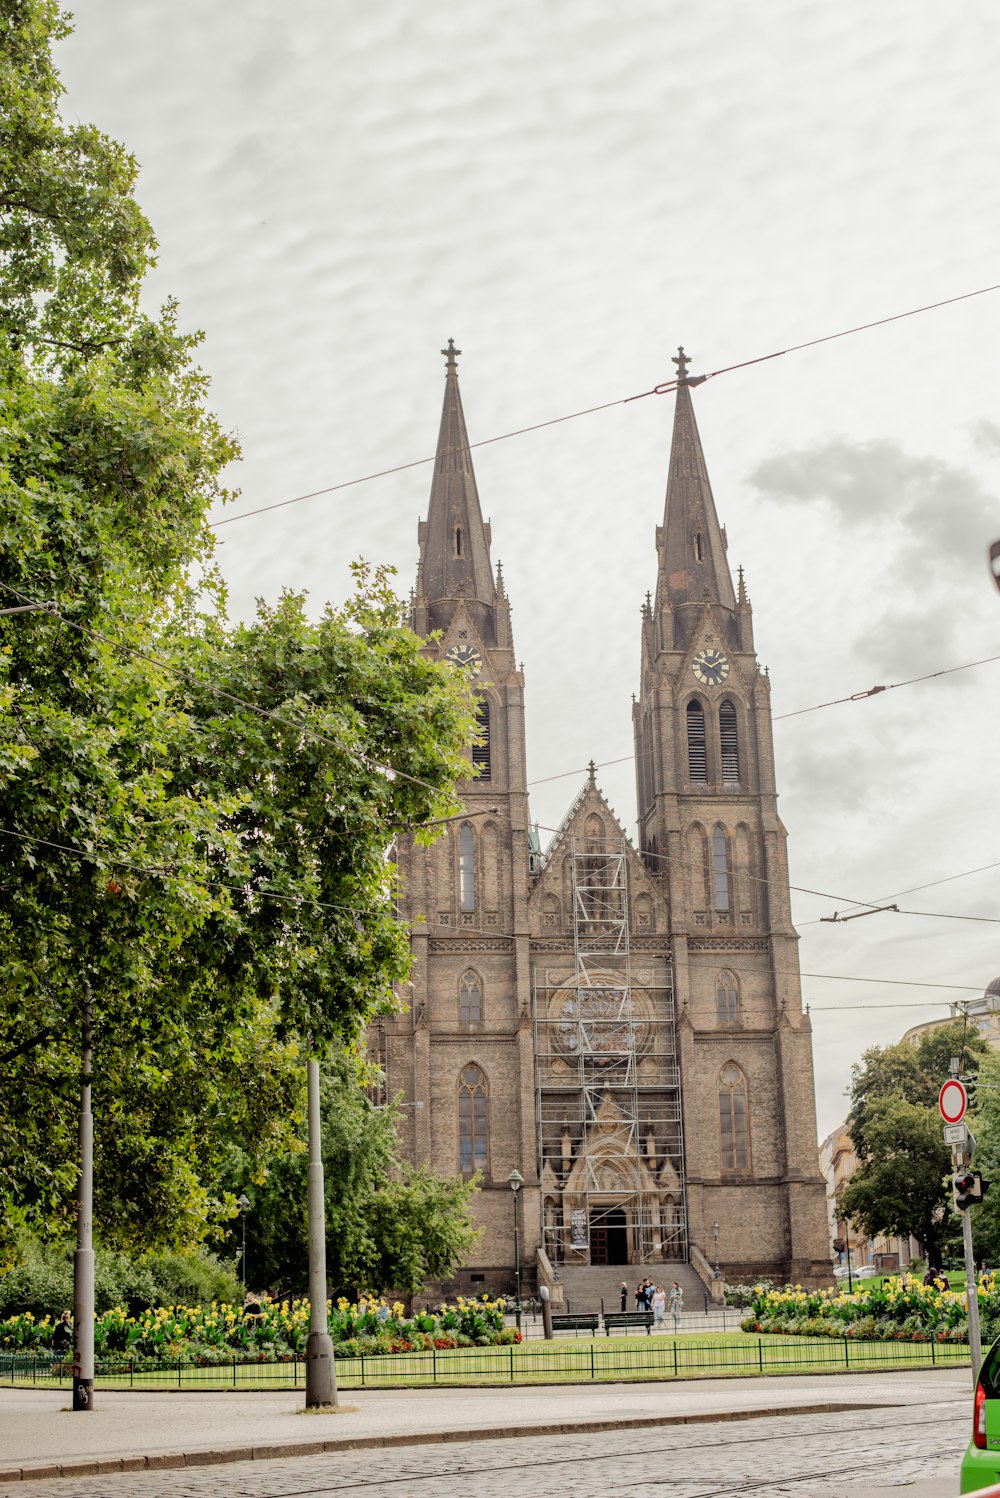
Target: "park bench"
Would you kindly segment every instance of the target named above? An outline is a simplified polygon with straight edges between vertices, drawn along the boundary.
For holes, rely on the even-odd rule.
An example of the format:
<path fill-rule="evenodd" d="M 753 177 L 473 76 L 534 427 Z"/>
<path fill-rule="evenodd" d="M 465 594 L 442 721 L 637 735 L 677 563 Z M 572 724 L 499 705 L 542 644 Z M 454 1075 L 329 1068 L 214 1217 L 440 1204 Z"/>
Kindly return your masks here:
<path fill-rule="evenodd" d="M 654 1316 L 652 1311 L 628 1311 L 624 1312 L 604 1312 L 604 1324 L 606 1335 L 610 1336 L 613 1329 L 622 1329 L 626 1330 L 631 1327 L 644 1327 L 649 1336 L 654 1322 Z"/>
<path fill-rule="evenodd" d="M 553 1331 L 586 1331 L 595 1336 L 598 1330 L 599 1318 L 597 1313 L 576 1315 L 560 1313 L 553 1314 L 551 1318 Z"/>

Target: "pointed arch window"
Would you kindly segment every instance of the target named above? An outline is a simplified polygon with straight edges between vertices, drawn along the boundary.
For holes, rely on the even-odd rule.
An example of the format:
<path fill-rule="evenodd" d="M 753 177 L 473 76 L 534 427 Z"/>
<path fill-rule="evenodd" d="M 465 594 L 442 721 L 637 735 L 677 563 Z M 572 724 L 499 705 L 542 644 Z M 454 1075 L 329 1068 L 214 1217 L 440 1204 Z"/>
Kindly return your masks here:
<path fill-rule="evenodd" d="M 736 707 L 730 699 L 726 699 L 720 704 L 719 715 L 721 760 L 723 781 L 727 783 L 738 783 L 740 779 L 740 765 Z"/>
<path fill-rule="evenodd" d="M 462 527 L 460 523 L 456 522 L 454 529 L 454 554 L 456 558 L 461 558 L 464 554 L 464 541 Z"/>
<path fill-rule="evenodd" d="M 707 748 L 704 709 L 699 701 L 693 699 L 688 702 L 686 711 L 689 776 L 692 783 L 707 784 Z"/>
<path fill-rule="evenodd" d="M 491 780 L 491 727 L 489 702 L 485 697 L 480 699 L 477 709 L 477 737 L 479 741 L 472 746 L 472 764 L 480 780 Z"/>
<path fill-rule="evenodd" d="M 459 1020 L 462 1025 L 481 1023 L 483 1015 L 482 996 L 482 983 L 478 974 L 470 969 L 461 977 L 459 985 Z"/>
<path fill-rule="evenodd" d="M 489 1144 L 488 1091 L 485 1075 L 477 1065 L 471 1063 L 462 1070 L 459 1085 L 459 1140 L 460 1172 L 467 1177 L 477 1171 L 488 1172 Z"/>
<path fill-rule="evenodd" d="M 720 1159 L 722 1170 L 745 1172 L 750 1170 L 750 1157 L 747 1118 L 748 1106 L 746 1078 L 739 1066 L 732 1062 L 724 1066 L 719 1077 Z"/>
<path fill-rule="evenodd" d="M 465 911 L 473 911 L 476 907 L 475 874 L 475 850 L 473 829 L 470 824 L 466 823 L 461 826 L 459 834 L 459 882 L 460 910 Z"/>
<path fill-rule="evenodd" d="M 728 841 L 724 828 L 717 825 L 712 834 L 711 849 L 713 888 L 713 899 L 715 911 L 728 912 L 731 907 L 731 900 Z"/>
<path fill-rule="evenodd" d="M 731 971 L 726 970 L 721 973 L 717 981 L 716 993 L 718 1022 L 722 1025 L 733 1026 L 739 1023 L 739 993 L 737 979 Z"/>

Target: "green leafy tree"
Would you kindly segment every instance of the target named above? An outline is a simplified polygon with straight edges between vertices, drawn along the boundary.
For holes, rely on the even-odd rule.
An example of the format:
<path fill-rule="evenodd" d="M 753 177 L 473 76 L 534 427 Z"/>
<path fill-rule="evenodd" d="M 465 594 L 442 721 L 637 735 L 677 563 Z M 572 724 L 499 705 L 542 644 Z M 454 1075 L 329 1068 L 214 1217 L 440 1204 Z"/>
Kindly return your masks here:
<path fill-rule="evenodd" d="M 478 1183 L 414 1168 L 400 1160 L 394 1107 L 375 1107 L 359 1084 L 357 1067 L 348 1055 L 334 1052 L 323 1062 L 321 1072 L 321 1144 L 324 1172 L 328 1278 L 336 1293 L 391 1290 L 414 1294 L 430 1279 L 447 1278 L 462 1261 L 478 1235 L 471 1221 L 471 1203 Z M 231 1195 L 243 1188 L 252 1204 L 247 1217 L 248 1271 L 251 1282 L 297 1292 L 305 1290 L 308 1275 L 307 1160 L 305 1153 L 283 1153 L 270 1160 L 263 1185 L 248 1185 L 249 1162 L 235 1151 L 222 1183 Z"/>
<path fill-rule="evenodd" d="M 868 1049 L 853 1070 L 848 1125 L 860 1165 L 839 1196 L 839 1214 L 860 1223 L 870 1235 L 913 1236 L 920 1242 L 930 1262 L 939 1264 L 944 1246 L 955 1233 L 950 1194 L 951 1155 L 943 1140 L 937 1097 L 941 1085 L 948 1077 L 951 1056 L 959 1056 L 963 1065 L 974 1067 L 989 1050 L 985 1040 L 961 1020 L 928 1031 L 915 1041 Z"/>
<path fill-rule="evenodd" d="M 232 1139 L 258 1161 L 293 1138 L 301 1105 L 303 1049 L 354 1036 L 407 970 L 407 937 L 394 918 L 393 833 L 456 809 L 452 789 L 472 728 L 469 694 L 454 673 L 425 659 L 383 574 L 360 571 L 355 599 L 310 624 L 301 598 L 290 594 L 246 627 L 227 624 L 206 515 L 226 495 L 222 473 L 238 452 L 205 406 L 206 380 L 192 360 L 197 338 L 180 332 L 174 307 L 149 317 L 139 299 L 156 243 L 133 197 L 134 160 L 92 127 L 63 124 L 50 46 L 67 28 L 53 0 L 0 0 L 0 78 L 5 106 L 0 156 L 0 609 L 47 601 L 52 610 L 0 618 L 0 1254 L 22 1224 L 58 1235 L 72 1219 L 81 1016 L 88 997 L 94 1012 L 95 1218 L 106 1246 L 190 1245 L 234 1205 L 211 1206 L 209 1186 Z"/>

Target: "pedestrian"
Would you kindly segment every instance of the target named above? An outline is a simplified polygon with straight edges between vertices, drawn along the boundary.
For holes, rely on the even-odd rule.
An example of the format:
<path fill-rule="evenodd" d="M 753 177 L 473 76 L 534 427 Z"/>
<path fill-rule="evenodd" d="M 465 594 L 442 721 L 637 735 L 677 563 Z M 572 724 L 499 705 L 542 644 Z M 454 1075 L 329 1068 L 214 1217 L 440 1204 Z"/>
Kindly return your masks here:
<path fill-rule="evenodd" d="M 683 1291 L 679 1283 L 675 1280 L 672 1285 L 669 1297 L 668 1308 L 673 1318 L 675 1334 L 679 1332 L 680 1316 L 683 1310 Z"/>
<path fill-rule="evenodd" d="M 263 1314 L 263 1309 L 258 1298 L 255 1293 L 247 1290 L 243 1308 L 243 1315 L 248 1321 L 253 1320 L 259 1321 Z"/>
<path fill-rule="evenodd" d="M 59 1357 L 63 1357 L 72 1346 L 74 1338 L 72 1316 L 68 1310 L 64 1310 L 53 1329 L 51 1343 L 53 1353 Z"/>
<path fill-rule="evenodd" d="M 627 1311 L 628 1291 L 627 1281 L 621 1281 L 620 1302 L 620 1309 L 623 1313 Z"/>
<path fill-rule="evenodd" d="M 645 1281 L 641 1279 L 636 1288 L 635 1295 L 635 1308 L 636 1312 L 642 1312 L 645 1308 Z"/>
<path fill-rule="evenodd" d="M 662 1286 L 656 1285 L 653 1291 L 651 1305 L 654 1317 L 654 1328 L 662 1325 L 665 1319 L 666 1301 L 666 1296 Z"/>

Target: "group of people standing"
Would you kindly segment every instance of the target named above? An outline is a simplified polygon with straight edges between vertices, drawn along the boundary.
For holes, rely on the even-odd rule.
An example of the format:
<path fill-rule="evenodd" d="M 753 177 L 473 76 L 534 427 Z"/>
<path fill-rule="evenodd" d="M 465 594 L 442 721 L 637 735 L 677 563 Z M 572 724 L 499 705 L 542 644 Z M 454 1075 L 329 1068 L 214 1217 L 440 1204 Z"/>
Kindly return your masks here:
<path fill-rule="evenodd" d="M 662 1325 L 668 1312 L 673 1318 L 675 1332 L 679 1331 L 680 1316 L 683 1309 L 683 1291 L 678 1281 L 674 1281 L 668 1293 L 660 1286 L 647 1279 L 643 1279 L 635 1289 L 635 1310 L 641 1312 L 652 1311 L 654 1318 L 654 1326 Z M 622 1281 L 621 1288 L 620 1306 L 623 1313 L 627 1310 L 629 1293 L 627 1282 Z"/>

